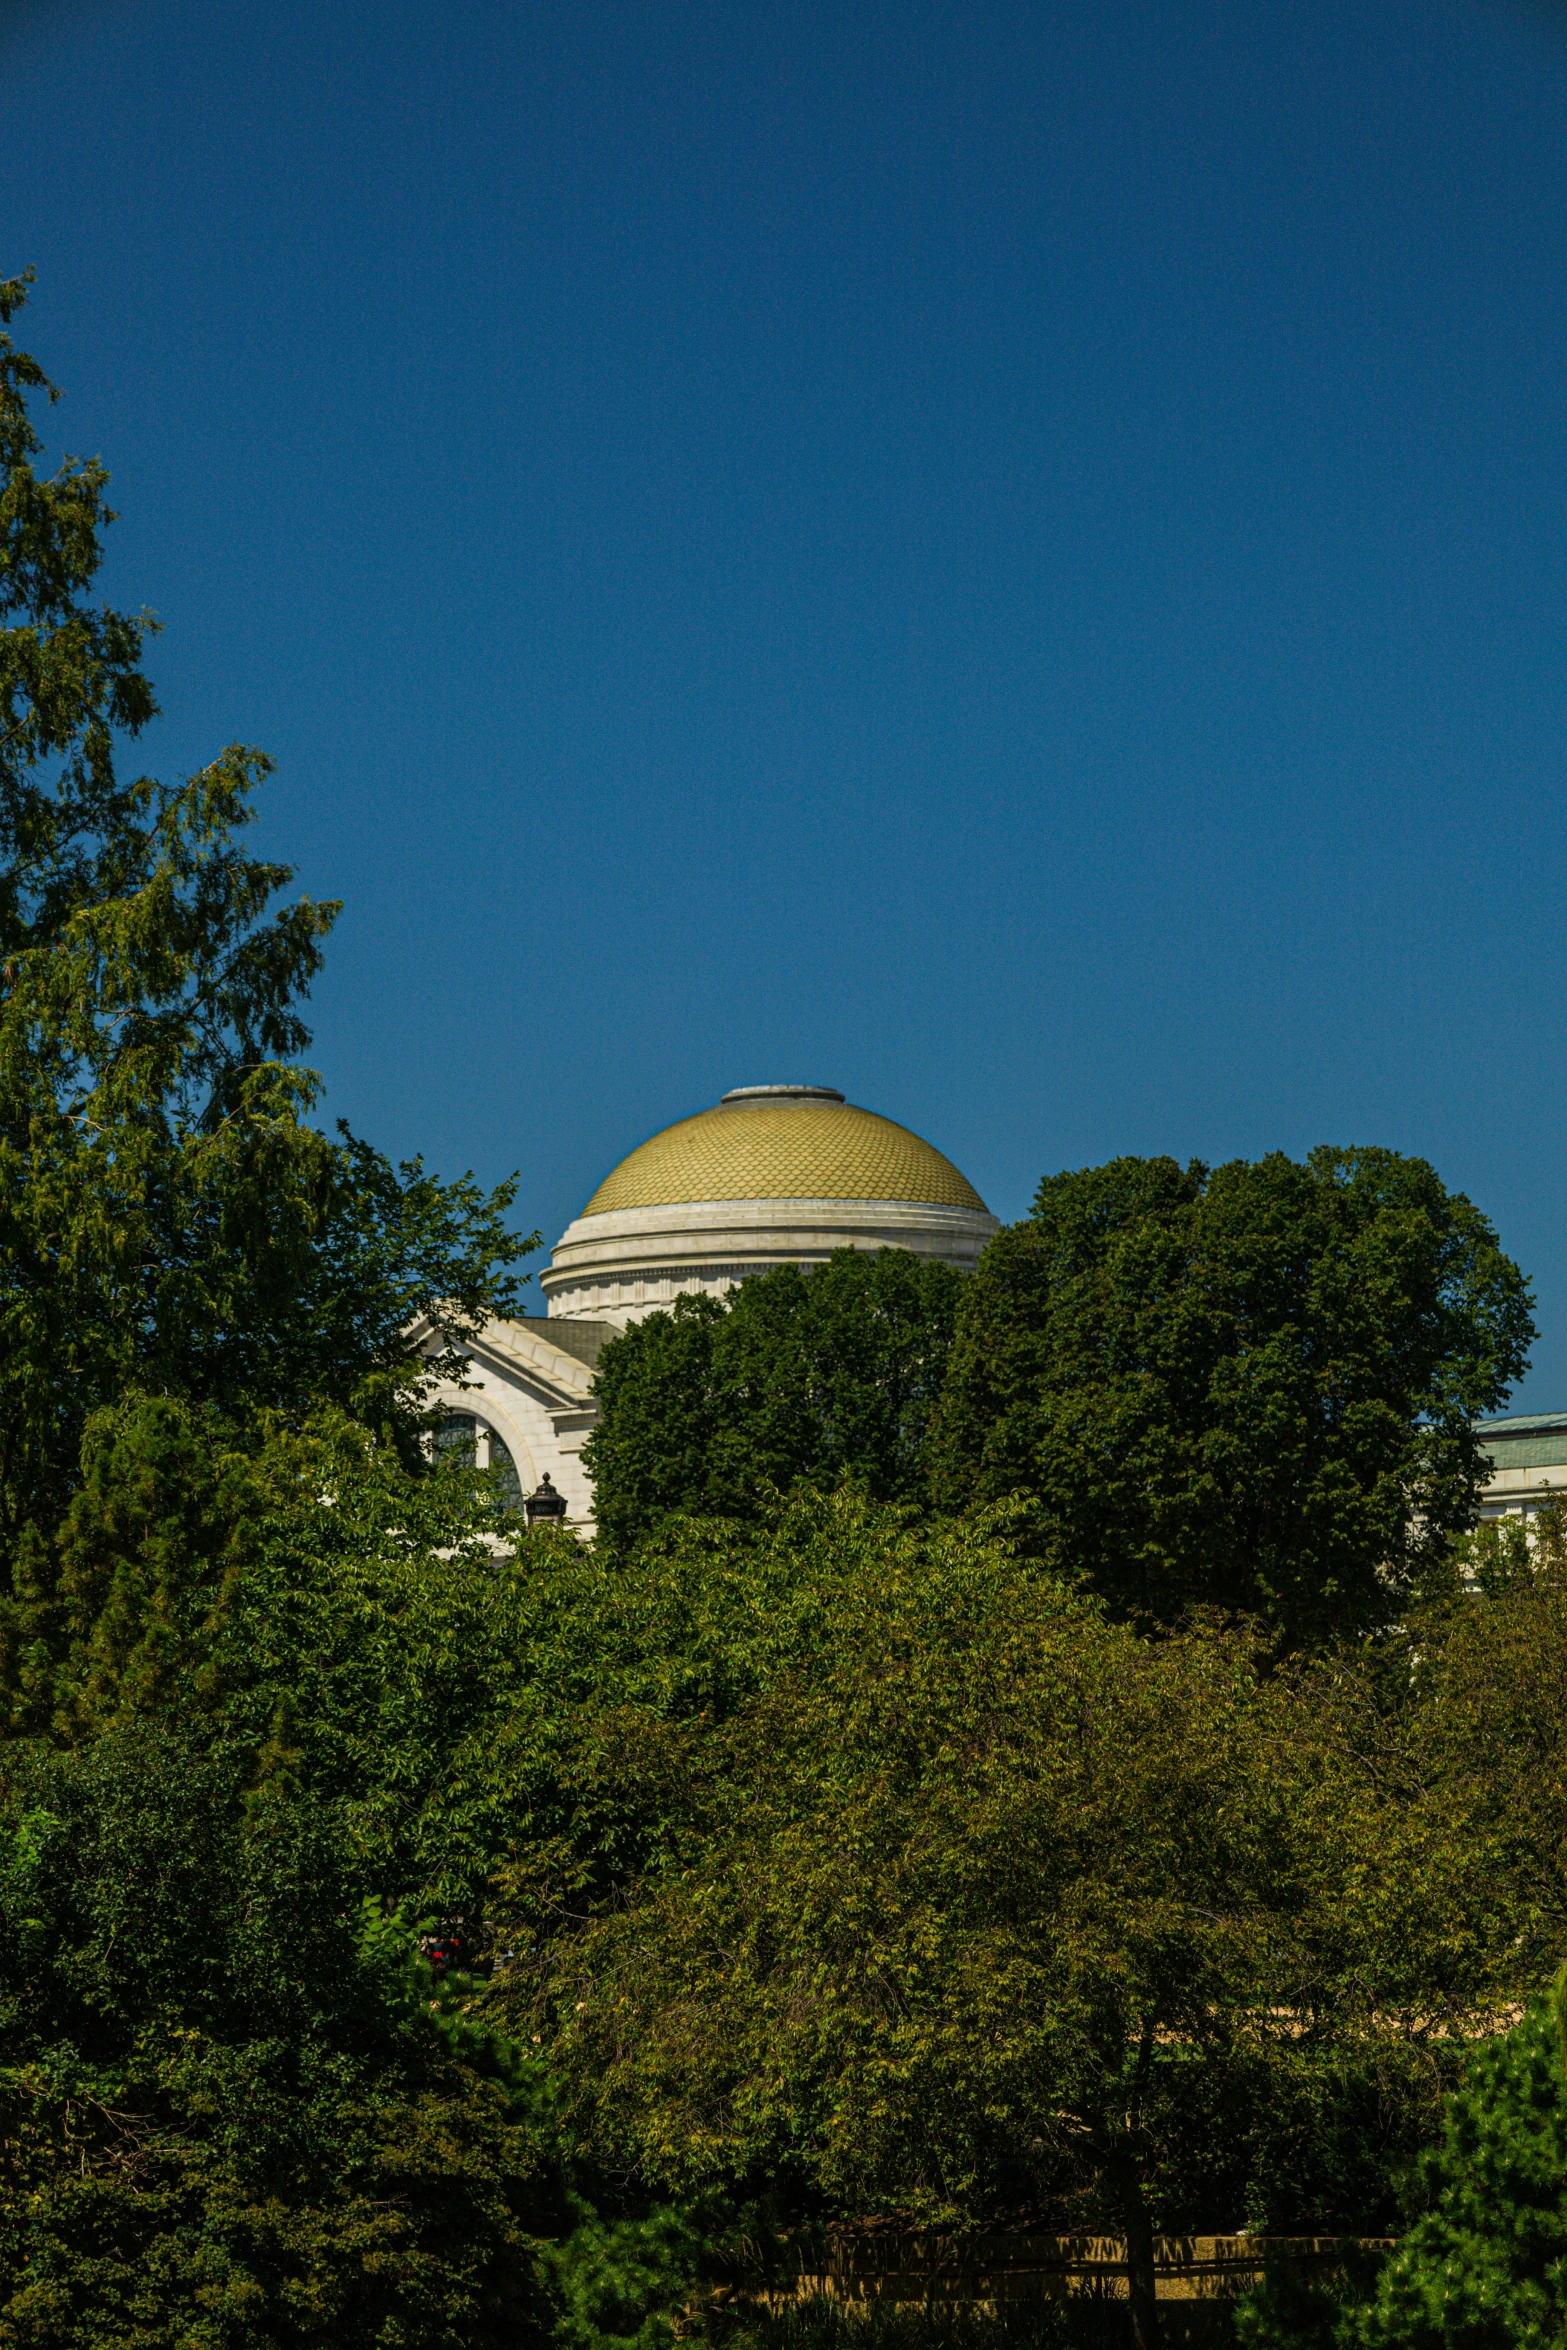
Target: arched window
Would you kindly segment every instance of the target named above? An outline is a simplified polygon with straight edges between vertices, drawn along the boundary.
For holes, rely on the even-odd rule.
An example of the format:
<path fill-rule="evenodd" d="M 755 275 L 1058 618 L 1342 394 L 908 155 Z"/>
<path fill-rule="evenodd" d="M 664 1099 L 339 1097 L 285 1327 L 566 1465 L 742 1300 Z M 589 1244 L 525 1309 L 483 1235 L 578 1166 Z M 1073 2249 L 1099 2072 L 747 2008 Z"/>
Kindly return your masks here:
<path fill-rule="evenodd" d="M 450 1413 L 435 1431 L 434 1446 L 438 1457 L 457 1453 L 470 1465 L 490 1470 L 499 1503 L 504 1509 L 520 1511 L 524 1503 L 520 1477 L 512 1454 L 500 1434 L 472 1413 Z"/>
<path fill-rule="evenodd" d="M 475 1463 L 477 1421 L 473 1414 L 450 1414 L 435 1430 L 433 1440 L 434 1449 L 438 1458 L 456 1454 L 462 1456 L 470 1466 Z"/>
<path fill-rule="evenodd" d="M 510 1511 L 522 1511 L 523 1493 L 520 1477 L 512 1454 L 500 1435 L 491 1428 L 488 1432 L 489 1466 L 501 1506 Z"/>

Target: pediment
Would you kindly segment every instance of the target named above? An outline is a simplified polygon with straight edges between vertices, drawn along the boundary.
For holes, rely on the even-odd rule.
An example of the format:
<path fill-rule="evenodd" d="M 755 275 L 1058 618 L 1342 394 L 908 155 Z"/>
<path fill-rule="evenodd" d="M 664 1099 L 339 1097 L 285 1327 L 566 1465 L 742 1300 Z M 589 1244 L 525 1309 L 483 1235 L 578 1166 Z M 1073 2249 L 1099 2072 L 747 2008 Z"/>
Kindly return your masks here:
<path fill-rule="evenodd" d="M 577 1355 L 542 1335 L 537 1324 L 496 1317 L 465 1343 L 465 1351 L 473 1367 L 530 1392 L 550 1412 L 579 1412 L 592 1407 L 594 1369 Z M 433 1355 L 445 1342 L 445 1335 L 431 1317 L 423 1314 L 411 1326 L 408 1334 L 416 1349 Z"/>

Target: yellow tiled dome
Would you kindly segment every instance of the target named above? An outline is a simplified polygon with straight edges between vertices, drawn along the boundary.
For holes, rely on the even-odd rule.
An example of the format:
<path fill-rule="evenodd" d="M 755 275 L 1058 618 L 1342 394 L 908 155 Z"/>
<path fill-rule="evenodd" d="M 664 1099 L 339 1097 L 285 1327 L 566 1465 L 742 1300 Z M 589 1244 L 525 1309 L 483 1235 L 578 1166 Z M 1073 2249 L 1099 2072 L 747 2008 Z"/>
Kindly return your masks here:
<path fill-rule="evenodd" d="M 726 1095 L 720 1104 L 659 1132 L 627 1157 L 599 1186 L 583 1215 L 704 1201 L 792 1198 L 903 1201 L 987 1212 L 977 1192 L 945 1157 L 915 1134 L 825 1088 L 759 1086 Z"/>

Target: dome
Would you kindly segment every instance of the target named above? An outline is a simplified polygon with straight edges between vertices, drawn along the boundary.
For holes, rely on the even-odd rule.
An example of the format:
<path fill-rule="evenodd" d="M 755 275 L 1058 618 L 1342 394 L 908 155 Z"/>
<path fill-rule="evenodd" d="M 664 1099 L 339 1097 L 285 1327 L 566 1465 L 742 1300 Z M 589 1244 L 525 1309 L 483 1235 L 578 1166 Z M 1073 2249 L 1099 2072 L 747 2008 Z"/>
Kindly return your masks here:
<path fill-rule="evenodd" d="M 848 1104 L 842 1094 L 827 1088 L 770 1086 L 735 1090 L 715 1106 L 666 1128 L 633 1151 L 598 1187 L 583 1212 L 585 1218 L 620 1210 L 709 1201 L 804 1198 L 914 1202 L 986 1212 L 983 1200 L 949 1160 L 910 1130 L 876 1113 Z"/>
<path fill-rule="evenodd" d="M 999 1226 L 971 1185 L 942 1154 L 911 1131 L 823 1086 L 778 1085 L 735 1089 L 710 1108 L 666 1128 L 632 1151 L 601 1184 L 557 1244 L 540 1282 L 551 1317 L 623 1325 L 693 1292 L 720 1295 L 751 1275 L 785 1264 L 820 1264 L 835 1250 L 896 1248 L 968 1269 Z"/>

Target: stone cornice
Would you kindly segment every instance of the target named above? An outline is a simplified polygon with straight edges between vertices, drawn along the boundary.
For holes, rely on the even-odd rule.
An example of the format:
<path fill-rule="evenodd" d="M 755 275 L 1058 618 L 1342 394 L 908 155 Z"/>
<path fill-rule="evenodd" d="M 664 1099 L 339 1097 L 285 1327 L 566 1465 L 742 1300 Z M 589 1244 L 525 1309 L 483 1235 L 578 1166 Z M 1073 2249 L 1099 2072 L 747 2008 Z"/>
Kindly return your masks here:
<path fill-rule="evenodd" d="M 761 1268 L 764 1264 L 820 1260 L 836 1248 L 898 1246 L 918 1255 L 971 1264 L 999 1227 L 999 1220 L 983 1211 L 903 1201 L 792 1198 L 692 1203 L 618 1211 L 577 1218 L 562 1236 L 539 1283 L 547 1296 L 600 1275 L 610 1279 L 696 1266 Z"/>

